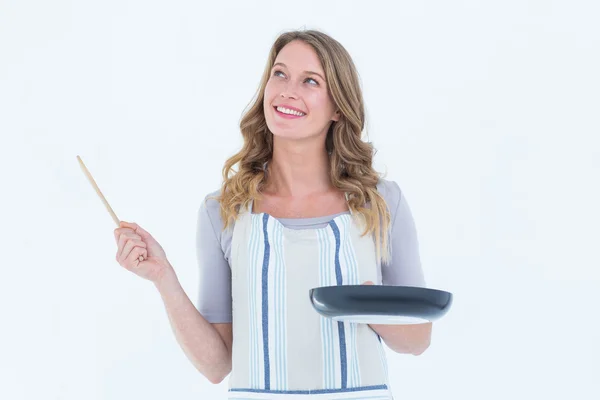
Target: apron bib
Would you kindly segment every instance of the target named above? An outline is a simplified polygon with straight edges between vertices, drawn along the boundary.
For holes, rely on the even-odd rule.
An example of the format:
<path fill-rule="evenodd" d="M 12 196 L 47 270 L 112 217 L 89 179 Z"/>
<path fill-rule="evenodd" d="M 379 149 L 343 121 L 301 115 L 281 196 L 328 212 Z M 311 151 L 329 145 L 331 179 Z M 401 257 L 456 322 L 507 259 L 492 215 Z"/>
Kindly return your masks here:
<path fill-rule="evenodd" d="M 375 245 L 370 235 L 360 237 L 361 232 L 350 214 L 338 215 L 322 228 L 310 229 L 287 229 L 280 221 L 265 213 L 253 214 L 251 205 L 240 213 L 234 227 L 231 248 L 231 260 L 233 330 L 232 369 L 229 381 L 228 399 L 304 399 L 308 397 L 326 399 L 392 399 L 388 383 L 386 358 L 380 337 L 366 324 L 342 322 L 323 317 L 314 310 L 309 299 L 309 290 L 313 287 L 361 284 L 368 280 L 379 283 L 381 276 L 376 258 Z"/>

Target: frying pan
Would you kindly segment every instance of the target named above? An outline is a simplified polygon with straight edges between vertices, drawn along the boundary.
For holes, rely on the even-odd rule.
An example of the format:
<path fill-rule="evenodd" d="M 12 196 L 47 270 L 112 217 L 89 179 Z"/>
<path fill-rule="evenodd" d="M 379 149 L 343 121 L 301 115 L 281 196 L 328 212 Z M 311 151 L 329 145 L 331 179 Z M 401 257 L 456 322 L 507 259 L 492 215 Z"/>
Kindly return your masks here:
<path fill-rule="evenodd" d="M 437 320 L 447 313 L 452 303 L 452 293 L 435 289 L 412 286 L 370 285 L 339 285 L 313 288 L 308 292 L 313 307 L 320 315 L 340 321 L 373 324 L 417 324 Z"/>

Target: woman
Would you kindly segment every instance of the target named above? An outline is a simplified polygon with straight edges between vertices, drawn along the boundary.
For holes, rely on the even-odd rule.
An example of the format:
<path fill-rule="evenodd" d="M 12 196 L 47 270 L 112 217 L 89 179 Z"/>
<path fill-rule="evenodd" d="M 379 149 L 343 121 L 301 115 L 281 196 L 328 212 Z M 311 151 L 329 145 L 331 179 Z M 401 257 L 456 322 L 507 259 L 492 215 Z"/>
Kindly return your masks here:
<path fill-rule="evenodd" d="M 308 290 L 312 287 L 362 283 L 396 285 L 426 286 L 420 264 L 417 237 L 411 213 L 397 183 L 380 178 L 372 166 L 373 147 L 361 140 L 365 116 L 358 76 L 350 56 L 338 42 L 319 31 L 295 31 L 282 34 L 273 45 L 255 101 L 240 123 L 244 147 L 224 164 L 222 189 L 208 194 L 198 213 L 197 252 L 201 275 L 198 308 L 187 298 L 161 246 L 137 224 L 123 222 L 114 234 L 118 244 L 117 260 L 122 266 L 153 282 L 160 292 L 177 339 L 190 361 L 213 383 L 221 382 L 229 373 L 229 398 L 273 399 L 299 396 L 332 399 L 392 399 L 381 340 L 395 352 L 419 355 L 429 346 L 432 324 L 406 325 L 371 325 L 337 322 L 315 313 L 308 299 Z"/>

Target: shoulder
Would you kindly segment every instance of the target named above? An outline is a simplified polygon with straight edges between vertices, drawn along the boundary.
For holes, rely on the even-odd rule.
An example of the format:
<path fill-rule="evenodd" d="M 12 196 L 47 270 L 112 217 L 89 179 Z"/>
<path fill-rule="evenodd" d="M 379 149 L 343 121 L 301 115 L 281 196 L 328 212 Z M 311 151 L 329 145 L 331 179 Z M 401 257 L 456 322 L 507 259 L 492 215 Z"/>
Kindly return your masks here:
<path fill-rule="evenodd" d="M 220 204 L 216 197 L 220 195 L 220 189 L 208 193 L 203 199 L 199 208 L 198 215 L 198 221 L 199 227 L 206 228 L 206 229 L 210 228 L 218 238 L 221 235 L 224 224 L 220 214 Z"/>
<path fill-rule="evenodd" d="M 380 178 L 377 186 L 377 190 L 385 200 L 387 205 L 391 212 L 394 212 L 398 207 L 402 198 L 402 192 L 400 187 L 396 181 Z"/>
<path fill-rule="evenodd" d="M 220 189 L 219 189 L 206 194 L 202 202 L 201 207 L 202 208 L 206 209 L 209 213 L 215 212 L 215 210 L 218 214 L 220 208 L 220 204 L 216 198 L 220 195 L 221 191 Z"/>
<path fill-rule="evenodd" d="M 229 260 L 230 255 L 233 230 L 233 224 L 224 231 L 224 223 L 221 217 L 220 210 L 220 204 L 216 197 L 220 195 L 220 189 L 207 194 L 202 201 L 198 213 L 197 229 L 198 247 L 210 254 L 216 254 L 216 248 L 220 248 L 222 254 L 226 260 Z"/>

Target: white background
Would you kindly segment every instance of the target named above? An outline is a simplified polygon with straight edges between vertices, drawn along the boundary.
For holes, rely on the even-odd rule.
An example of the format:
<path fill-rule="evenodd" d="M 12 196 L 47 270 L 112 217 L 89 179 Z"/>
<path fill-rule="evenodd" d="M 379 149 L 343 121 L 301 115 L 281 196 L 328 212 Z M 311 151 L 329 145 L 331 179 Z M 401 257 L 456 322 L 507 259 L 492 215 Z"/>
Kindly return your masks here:
<path fill-rule="evenodd" d="M 419 357 L 388 352 L 394 395 L 399 399 L 600 399 L 599 256 L 600 153 L 598 111 L 600 107 L 600 6 L 594 1 L 353 1 L 252 2 L 150 1 L 5 1 L 0 2 L 0 247 L 2 275 L 0 279 L 0 399 L 225 399 L 227 381 L 213 386 L 195 370 L 175 341 L 159 295 L 152 284 L 121 268 L 115 260 L 114 223 L 78 166 L 76 155 L 81 156 L 120 219 L 137 222 L 160 241 L 190 298 L 196 300 L 198 272 L 195 256 L 196 213 L 204 196 L 220 186 L 222 164 L 241 146 L 238 121 L 257 87 L 272 42 L 283 30 L 319 28 L 340 41 L 352 55 L 361 75 L 368 114 L 368 139 L 379 149 L 375 165 L 403 188 L 416 220 L 428 286 L 454 292 L 453 309 L 434 325 L 432 346 Z"/>

